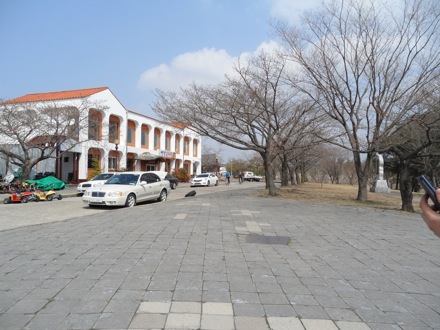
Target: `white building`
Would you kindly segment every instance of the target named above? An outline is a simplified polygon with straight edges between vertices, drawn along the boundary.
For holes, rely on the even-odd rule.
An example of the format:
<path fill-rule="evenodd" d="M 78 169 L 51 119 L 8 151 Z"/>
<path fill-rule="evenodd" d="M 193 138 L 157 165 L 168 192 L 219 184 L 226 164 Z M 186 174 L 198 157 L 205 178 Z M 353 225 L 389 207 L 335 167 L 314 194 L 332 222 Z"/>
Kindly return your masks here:
<path fill-rule="evenodd" d="M 92 168 L 93 159 L 99 160 L 102 172 L 108 172 L 126 170 L 158 170 L 172 172 L 179 168 L 186 168 L 189 174 L 199 174 L 201 170 L 201 136 L 178 124 L 170 124 L 127 110 L 107 87 L 25 95 L 8 101 L 9 103 L 44 104 L 51 104 L 55 102 L 61 106 L 72 106 L 81 107 L 87 99 L 87 104 L 97 104 L 101 106 L 88 108 L 88 129 L 79 133 L 80 144 L 69 150 L 60 146 L 58 158 L 44 161 L 38 164 L 34 170 L 34 175 L 39 172 L 54 172 L 57 177 L 67 183 L 76 183 L 86 180 Z"/>

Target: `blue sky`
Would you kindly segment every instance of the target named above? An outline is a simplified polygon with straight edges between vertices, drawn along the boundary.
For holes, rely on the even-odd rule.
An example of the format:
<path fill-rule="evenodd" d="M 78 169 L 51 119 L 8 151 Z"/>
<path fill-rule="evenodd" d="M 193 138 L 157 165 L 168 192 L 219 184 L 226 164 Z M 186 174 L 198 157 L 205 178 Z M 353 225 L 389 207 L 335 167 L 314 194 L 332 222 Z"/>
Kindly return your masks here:
<path fill-rule="evenodd" d="M 228 73 L 237 57 L 247 53 L 251 54 L 261 47 L 273 42 L 273 31 L 269 23 L 273 17 L 295 22 L 303 10 L 316 7 L 319 0 L 115 0 L 0 0 L 0 38 L 2 45 L 0 56 L 0 99 L 9 99 L 27 94 L 107 86 L 127 109 L 155 117 L 150 107 L 154 99 L 152 91 L 156 88 L 174 90 L 192 81 L 199 83 L 218 83 Z"/>

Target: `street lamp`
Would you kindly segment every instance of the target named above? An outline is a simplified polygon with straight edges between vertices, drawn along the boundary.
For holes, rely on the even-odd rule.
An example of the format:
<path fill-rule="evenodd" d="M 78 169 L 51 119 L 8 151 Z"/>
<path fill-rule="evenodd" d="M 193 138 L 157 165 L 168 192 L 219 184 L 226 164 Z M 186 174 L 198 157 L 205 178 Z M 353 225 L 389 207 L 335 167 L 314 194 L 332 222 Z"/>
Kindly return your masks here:
<path fill-rule="evenodd" d="M 231 166 L 231 178 L 233 174 L 232 173 L 232 164 L 233 160 L 230 160 Z"/>
<path fill-rule="evenodd" d="M 118 164 L 119 163 L 118 160 L 119 160 L 118 153 L 116 153 L 116 161 L 115 167 L 116 171 L 117 171 L 119 167 Z M 117 139 L 114 140 L 115 148 L 116 152 L 118 151 L 119 140 Z"/>

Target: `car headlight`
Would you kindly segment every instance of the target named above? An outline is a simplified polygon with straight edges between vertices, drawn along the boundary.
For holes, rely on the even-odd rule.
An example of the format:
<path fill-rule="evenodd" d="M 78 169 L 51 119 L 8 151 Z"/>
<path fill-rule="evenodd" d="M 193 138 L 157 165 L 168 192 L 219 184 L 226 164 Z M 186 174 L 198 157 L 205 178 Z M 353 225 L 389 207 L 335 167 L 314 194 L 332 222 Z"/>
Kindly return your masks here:
<path fill-rule="evenodd" d="M 109 197 L 120 197 L 124 194 L 121 192 L 115 191 L 113 192 L 108 192 L 107 195 Z"/>
<path fill-rule="evenodd" d="M 90 195 L 90 191 L 86 190 L 83 195 L 84 196 L 89 196 Z"/>

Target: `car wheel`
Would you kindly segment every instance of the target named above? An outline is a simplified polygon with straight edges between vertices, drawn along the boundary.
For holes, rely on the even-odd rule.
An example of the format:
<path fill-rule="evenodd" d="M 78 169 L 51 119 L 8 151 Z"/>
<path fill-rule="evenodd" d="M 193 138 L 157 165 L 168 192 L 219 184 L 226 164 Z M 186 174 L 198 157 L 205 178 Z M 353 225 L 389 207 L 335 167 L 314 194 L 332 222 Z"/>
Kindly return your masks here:
<path fill-rule="evenodd" d="M 216 180 L 215 186 L 218 186 L 218 180 Z"/>
<path fill-rule="evenodd" d="M 52 201 L 53 199 L 53 194 L 49 195 L 46 197 L 47 202 L 48 201 Z"/>
<path fill-rule="evenodd" d="M 208 179 L 207 183 L 207 187 L 211 186 L 210 185 L 210 181 Z"/>
<path fill-rule="evenodd" d="M 160 194 L 158 198 L 158 201 L 161 202 L 165 202 L 167 199 L 167 191 L 164 189 L 163 189 Z"/>
<path fill-rule="evenodd" d="M 26 196 L 22 197 L 21 202 L 23 203 L 27 203 L 28 202 L 28 198 L 29 197 Z"/>
<path fill-rule="evenodd" d="M 133 194 L 129 194 L 126 201 L 125 206 L 130 207 L 134 207 L 136 204 L 136 196 Z"/>
<path fill-rule="evenodd" d="M 11 199 L 9 198 L 5 198 L 3 201 L 4 204 L 7 204 L 11 203 Z"/>
<path fill-rule="evenodd" d="M 35 194 L 35 199 L 34 200 L 35 202 L 39 202 L 40 200 L 39 196 L 36 196 Z"/>
<path fill-rule="evenodd" d="M 177 187 L 176 183 L 171 183 L 171 189 L 176 189 L 176 185 Z"/>
<path fill-rule="evenodd" d="M 62 200 L 63 196 L 62 198 L 62 195 L 58 195 L 58 200 Z"/>

